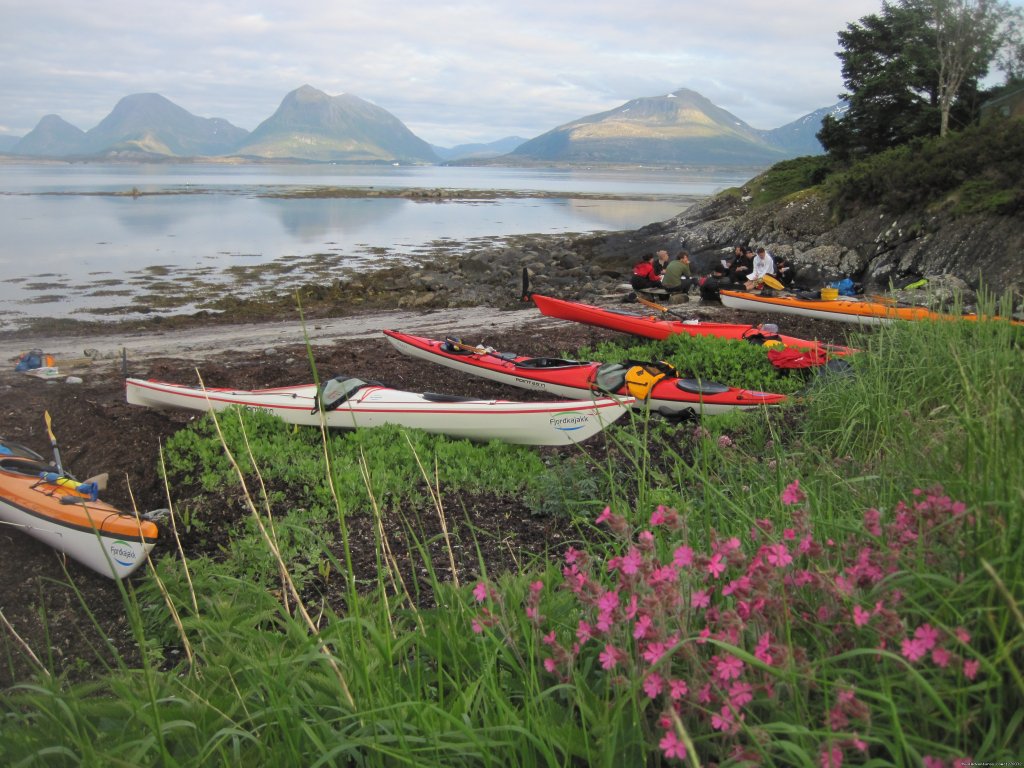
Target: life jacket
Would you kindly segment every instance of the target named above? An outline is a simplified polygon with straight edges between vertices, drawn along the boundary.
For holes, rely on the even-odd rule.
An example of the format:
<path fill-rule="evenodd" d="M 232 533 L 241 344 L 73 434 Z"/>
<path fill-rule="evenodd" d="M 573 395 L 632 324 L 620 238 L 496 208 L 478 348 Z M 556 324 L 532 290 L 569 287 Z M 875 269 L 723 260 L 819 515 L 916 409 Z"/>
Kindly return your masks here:
<path fill-rule="evenodd" d="M 827 353 L 817 349 L 802 350 L 793 348 L 771 349 L 767 352 L 767 357 L 773 366 L 780 369 L 792 369 L 809 368 L 826 364 L 830 359 Z"/>
<path fill-rule="evenodd" d="M 657 280 L 658 276 L 655 271 L 653 264 L 651 262 L 641 261 L 633 267 L 633 276 L 642 277 L 653 280 Z"/>
<path fill-rule="evenodd" d="M 665 361 L 647 362 L 626 361 L 627 369 L 625 375 L 625 384 L 628 394 L 641 400 L 648 399 L 655 384 L 667 376 L 676 376 L 677 372 L 673 365 Z"/>

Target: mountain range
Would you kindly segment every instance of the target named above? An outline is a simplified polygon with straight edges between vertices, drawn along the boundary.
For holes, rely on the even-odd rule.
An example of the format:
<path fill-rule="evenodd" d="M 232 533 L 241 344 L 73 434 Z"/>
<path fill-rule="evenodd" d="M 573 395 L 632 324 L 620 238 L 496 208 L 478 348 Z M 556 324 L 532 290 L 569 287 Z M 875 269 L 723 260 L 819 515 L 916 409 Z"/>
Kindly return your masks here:
<path fill-rule="evenodd" d="M 229 157 L 257 160 L 288 160 L 323 162 L 426 164 L 459 161 L 519 164 L 536 162 L 719 165 L 768 165 L 784 158 L 823 152 L 815 136 L 825 115 L 841 107 L 824 108 L 770 132 L 755 129 L 694 91 L 681 89 L 667 95 L 634 99 L 614 109 L 575 120 L 529 140 L 513 136 L 488 144 L 464 145 L 449 149 L 433 146 L 416 136 L 395 115 L 352 94 L 331 96 L 306 84 L 286 95 L 277 110 L 250 133 L 221 118 L 197 117 L 157 93 L 136 94 L 124 97 L 98 125 L 85 132 L 56 115 L 45 115 L 30 133 L 0 151 L 19 156 L 84 159 L 147 160 Z"/>

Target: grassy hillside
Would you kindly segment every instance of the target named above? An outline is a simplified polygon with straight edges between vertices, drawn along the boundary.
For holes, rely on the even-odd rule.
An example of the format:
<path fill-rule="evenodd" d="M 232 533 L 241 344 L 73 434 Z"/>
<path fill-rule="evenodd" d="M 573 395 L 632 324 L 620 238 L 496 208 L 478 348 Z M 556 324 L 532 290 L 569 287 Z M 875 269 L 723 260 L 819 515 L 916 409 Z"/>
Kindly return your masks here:
<path fill-rule="evenodd" d="M 750 182 L 754 205 L 767 204 L 803 190 L 816 188 L 824 194 L 839 217 L 845 218 L 867 208 L 879 206 L 895 216 L 913 210 L 941 210 L 948 215 L 987 214 L 1003 216 L 1019 215 L 1024 209 L 1024 136 L 1024 120 L 994 120 L 959 133 L 913 142 L 848 165 L 836 163 L 826 156 L 804 157 L 779 163 Z"/>

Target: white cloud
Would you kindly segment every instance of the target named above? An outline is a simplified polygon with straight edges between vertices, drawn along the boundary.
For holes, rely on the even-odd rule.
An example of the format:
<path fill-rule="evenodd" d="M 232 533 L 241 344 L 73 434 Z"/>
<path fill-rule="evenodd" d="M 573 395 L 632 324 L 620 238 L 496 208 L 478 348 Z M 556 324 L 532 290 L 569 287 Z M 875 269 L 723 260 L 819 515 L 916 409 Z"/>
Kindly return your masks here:
<path fill-rule="evenodd" d="M 0 123 L 18 136 L 32 129 L 43 115 L 55 112 L 85 131 L 100 121 L 124 95 L 156 91 L 196 115 L 222 117 L 248 130 L 272 114 L 286 93 L 305 83 L 333 95 L 347 91 L 389 110 L 425 140 L 440 145 L 493 140 L 513 133 L 529 138 L 570 120 L 617 106 L 630 99 L 690 87 L 757 128 L 773 128 L 833 102 L 842 89 L 835 34 L 847 24 L 881 8 L 881 0 L 790 0 L 705 3 L 692 0 L 588 0 L 491 0 L 441 0 L 437 3 L 390 0 L 308 1 L 181 0 L 177 3 L 117 0 L 38 0 L 29 4 L 0 0 L 5 29 L 0 41 L 4 75 L 0 88 Z"/>

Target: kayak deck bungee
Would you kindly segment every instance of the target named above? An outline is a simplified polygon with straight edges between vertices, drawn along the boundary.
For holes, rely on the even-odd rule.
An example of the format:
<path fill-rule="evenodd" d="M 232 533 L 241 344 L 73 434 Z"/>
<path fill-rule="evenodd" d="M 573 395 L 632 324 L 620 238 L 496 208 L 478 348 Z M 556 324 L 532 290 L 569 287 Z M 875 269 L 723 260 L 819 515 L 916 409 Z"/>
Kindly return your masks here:
<path fill-rule="evenodd" d="M 512 443 L 534 445 L 566 445 L 583 441 L 595 435 L 630 410 L 633 398 L 607 398 L 586 401 L 524 402 L 476 399 L 430 393 L 416 393 L 392 389 L 357 379 L 339 376 L 323 384 L 319 390 L 315 384 L 255 390 L 194 387 L 152 380 L 126 379 L 126 391 L 128 403 L 155 408 L 183 408 L 200 411 L 221 410 L 234 406 L 270 412 L 288 423 L 307 426 L 318 426 L 323 422 L 327 427 L 341 429 L 369 428 L 392 424 L 450 436 L 486 442 L 495 439 Z"/>
<path fill-rule="evenodd" d="M 632 366 L 541 357 L 527 357 L 485 348 L 475 348 L 450 340 L 440 341 L 389 330 L 383 330 L 389 341 L 398 351 L 415 358 L 425 360 L 486 379 L 533 391 L 541 391 L 569 398 L 594 397 L 606 392 L 616 395 L 637 397 L 634 408 L 646 408 L 666 416 L 697 414 L 713 415 L 736 409 L 750 409 L 786 401 L 785 395 L 740 389 L 710 381 L 666 375 L 654 382 L 645 396 L 631 390 L 626 378 Z"/>
<path fill-rule="evenodd" d="M 719 293 L 723 306 L 748 311 L 775 312 L 819 319 L 868 325 L 886 324 L 899 320 L 952 320 L 959 319 L 975 321 L 980 318 L 975 314 L 954 315 L 941 313 L 920 306 L 898 306 L 892 302 L 853 297 L 842 297 L 834 299 L 804 298 L 794 295 L 767 295 L 722 289 Z M 1024 324 L 1019 321 L 1010 319 L 1012 324 Z M 988 318 L 998 320 L 1002 318 Z"/>
<path fill-rule="evenodd" d="M 77 561 L 94 571 L 110 578 L 123 579 L 135 572 L 145 561 L 159 539 L 159 528 L 150 520 L 125 513 L 97 498 L 98 490 L 95 483 L 80 483 L 29 449 L 0 439 L 0 524 L 19 529 Z"/>
<path fill-rule="evenodd" d="M 534 294 L 529 296 L 541 312 L 548 316 L 602 327 L 647 338 L 662 340 L 677 334 L 687 334 L 693 336 L 712 336 L 728 339 L 749 341 L 753 337 L 762 339 L 766 335 L 758 326 L 738 324 L 710 322 L 698 320 L 667 320 L 651 315 L 642 315 Z M 788 347 L 817 350 L 834 356 L 843 356 L 854 352 L 852 348 L 780 334 L 771 334 L 771 338 Z"/>

